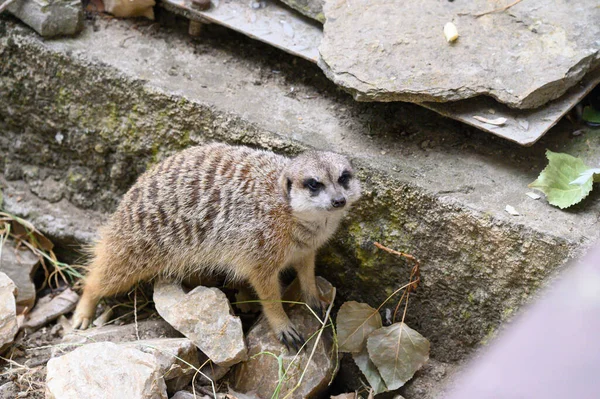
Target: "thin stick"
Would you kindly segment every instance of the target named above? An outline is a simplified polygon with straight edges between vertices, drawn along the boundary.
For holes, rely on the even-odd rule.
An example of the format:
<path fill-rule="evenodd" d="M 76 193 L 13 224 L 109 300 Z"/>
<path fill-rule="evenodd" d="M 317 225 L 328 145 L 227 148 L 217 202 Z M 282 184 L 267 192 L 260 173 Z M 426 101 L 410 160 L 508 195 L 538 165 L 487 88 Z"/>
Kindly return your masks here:
<path fill-rule="evenodd" d="M 420 261 L 412 255 L 402 252 L 391 249 L 377 242 L 374 242 L 374 245 L 378 248 L 392 254 L 406 258 L 413 262 L 414 264 L 409 280 L 409 286 L 411 291 L 416 291 L 417 286 L 420 281 Z M 412 278 L 415 277 L 415 280 Z"/>
<path fill-rule="evenodd" d="M 507 6 L 492 10 L 479 14 L 478 14 L 473 15 L 477 18 L 493 13 L 503 12 L 507 10 L 517 4 L 521 2 L 523 0 L 517 0 L 512 3 L 508 5 Z"/>
<path fill-rule="evenodd" d="M 1 13 L 8 7 L 17 0 L 7 0 L 0 4 L 0 13 Z"/>

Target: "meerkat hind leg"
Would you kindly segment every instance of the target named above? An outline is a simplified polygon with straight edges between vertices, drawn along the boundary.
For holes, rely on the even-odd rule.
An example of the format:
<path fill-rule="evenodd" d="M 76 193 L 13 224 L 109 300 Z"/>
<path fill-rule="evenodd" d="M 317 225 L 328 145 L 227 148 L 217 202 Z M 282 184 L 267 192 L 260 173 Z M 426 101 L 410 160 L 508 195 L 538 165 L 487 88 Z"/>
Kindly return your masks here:
<path fill-rule="evenodd" d="M 274 276 L 270 276 L 266 279 L 261 276 L 257 276 L 250 279 L 251 284 L 257 293 L 261 301 L 263 312 L 273 330 L 281 342 L 290 350 L 294 348 L 297 352 L 306 341 L 296 329 L 285 312 L 282 305 L 279 277 L 276 272 Z"/>

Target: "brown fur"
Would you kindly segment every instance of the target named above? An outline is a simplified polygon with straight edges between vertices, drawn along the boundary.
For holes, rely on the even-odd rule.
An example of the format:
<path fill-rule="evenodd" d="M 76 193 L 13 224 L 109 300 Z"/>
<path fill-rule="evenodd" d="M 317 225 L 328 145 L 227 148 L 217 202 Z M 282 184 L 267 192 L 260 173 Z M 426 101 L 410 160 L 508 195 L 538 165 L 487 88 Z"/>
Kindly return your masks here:
<path fill-rule="evenodd" d="M 221 272 L 231 278 L 249 280 L 263 303 L 264 312 L 273 329 L 285 343 L 296 342 L 299 338 L 282 307 L 279 280 L 279 272 L 290 265 L 297 270 L 305 300 L 313 307 L 320 308 L 314 276 L 314 253 L 333 233 L 348 206 L 341 210 L 331 207 L 332 198 L 343 196 L 349 204 L 360 196 L 360 187 L 355 178 L 343 185 L 337 181 L 343 171 L 352 173 L 350 163 L 340 155 L 324 152 L 307 152 L 292 160 L 270 152 L 220 144 L 190 148 L 167 159 L 143 174 L 126 194 L 108 224 L 101 229 L 99 242 L 94 247 L 82 298 L 77 308 L 73 324 L 86 328 L 94 314 L 99 299 L 125 292 L 137 283 L 159 276 L 167 276 L 182 279 L 194 272 Z M 306 188 L 306 178 L 313 178 L 324 184 L 317 194 Z"/>

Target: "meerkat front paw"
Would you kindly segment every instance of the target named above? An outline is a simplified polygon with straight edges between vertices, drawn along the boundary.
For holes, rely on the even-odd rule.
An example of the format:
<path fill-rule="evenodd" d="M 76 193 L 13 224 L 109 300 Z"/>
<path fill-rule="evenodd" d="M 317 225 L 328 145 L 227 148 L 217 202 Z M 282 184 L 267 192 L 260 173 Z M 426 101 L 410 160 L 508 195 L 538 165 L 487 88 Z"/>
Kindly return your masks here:
<path fill-rule="evenodd" d="M 280 342 L 285 345 L 288 351 L 292 351 L 292 347 L 297 353 L 304 344 L 305 340 L 303 336 L 297 331 L 293 325 L 289 325 L 277 333 L 277 336 Z"/>
<path fill-rule="evenodd" d="M 78 304 L 74 313 L 71 324 L 74 329 L 86 329 L 90 326 L 95 313 L 95 304 L 92 304 L 82 298 Z"/>

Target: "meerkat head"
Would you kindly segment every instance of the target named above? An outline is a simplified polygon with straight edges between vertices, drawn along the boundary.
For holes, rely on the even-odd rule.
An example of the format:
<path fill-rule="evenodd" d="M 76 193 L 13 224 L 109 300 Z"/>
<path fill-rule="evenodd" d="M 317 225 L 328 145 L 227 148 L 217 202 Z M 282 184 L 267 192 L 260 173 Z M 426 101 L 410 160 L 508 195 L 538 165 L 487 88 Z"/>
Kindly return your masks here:
<path fill-rule="evenodd" d="M 294 212 L 304 213 L 309 212 L 333 212 L 345 210 L 360 197 L 360 184 L 354 175 L 352 165 L 345 157 L 338 154 L 329 152 L 310 151 L 302 154 L 291 160 L 280 177 L 280 185 Z"/>

